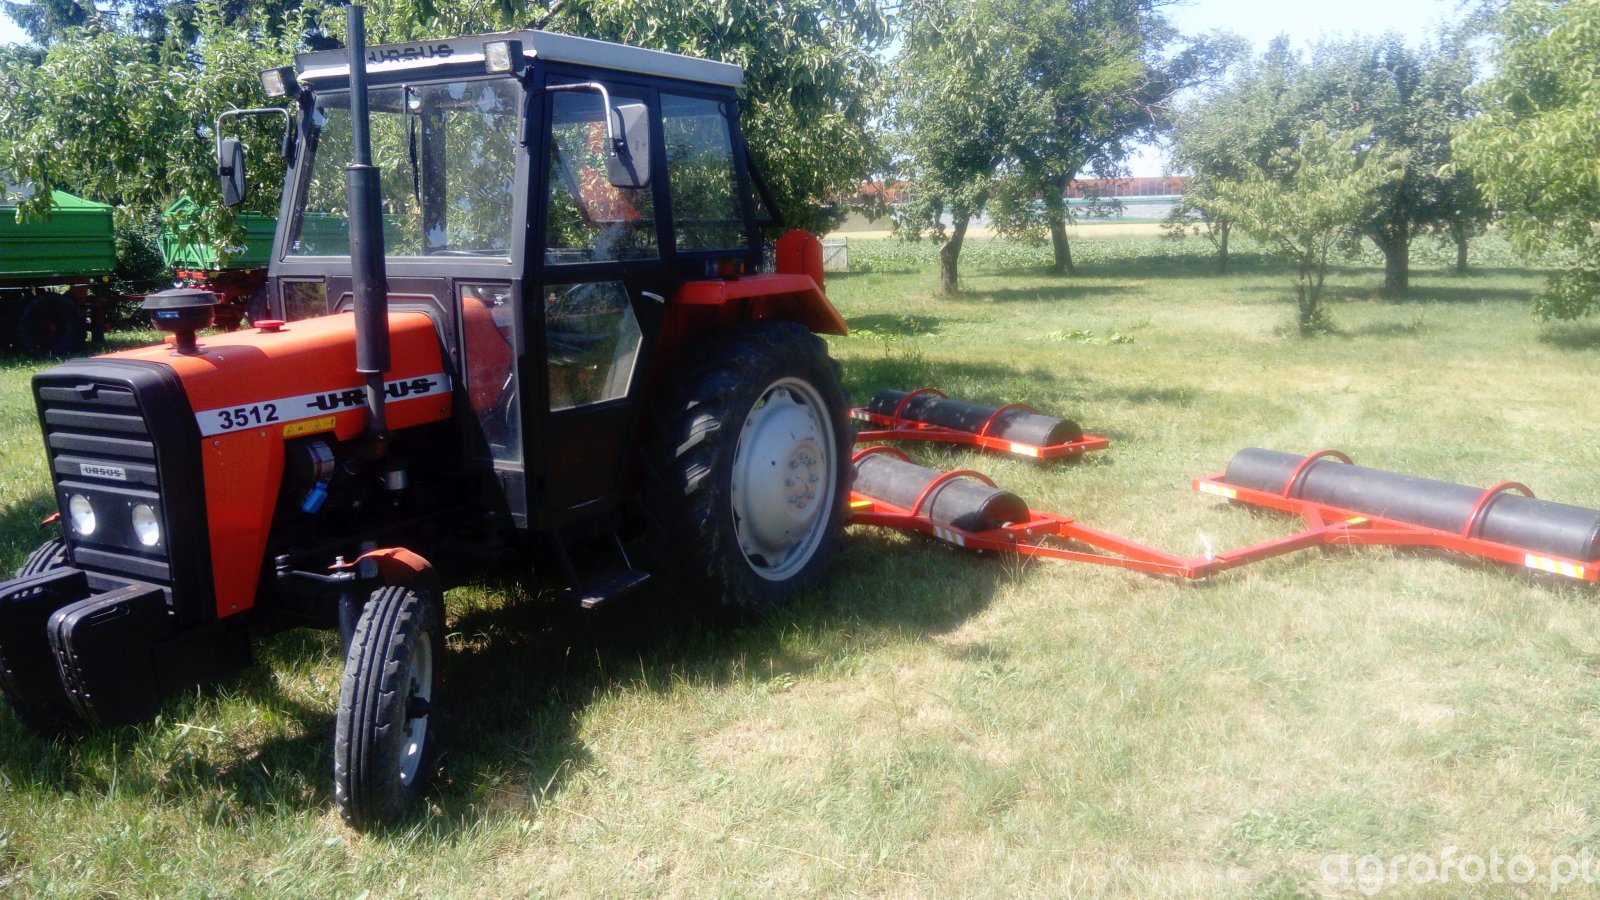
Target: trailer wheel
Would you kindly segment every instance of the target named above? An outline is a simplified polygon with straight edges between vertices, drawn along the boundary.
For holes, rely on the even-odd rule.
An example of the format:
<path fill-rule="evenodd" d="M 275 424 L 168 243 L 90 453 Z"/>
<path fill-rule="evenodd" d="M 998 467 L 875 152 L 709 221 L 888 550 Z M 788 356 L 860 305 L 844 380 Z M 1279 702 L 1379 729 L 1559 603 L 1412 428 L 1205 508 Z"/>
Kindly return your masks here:
<path fill-rule="evenodd" d="M 365 606 L 355 630 L 346 661 L 336 720 L 334 763 L 335 795 L 344 821 L 358 829 L 372 829 L 392 822 L 415 800 L 428 773 L 431 745 L 432 704 L 438 693 L 444 651 L 442 617 L 439 601 L 429 590 L 392 585 L 375 591 Z"/>
<path fill-rule="evenodd" d="M 18 314 L 16 336 L 17 348 L 29 356 L 68 356 L 82 351 L 86 342 L 88 326 L 77 303 L 67 296 L 55 293 L 41 293 L 28 301 Z"/>
<path fill-rule="evenodd" d="M 642 498 L 647 523 L 646 546 L 675 592 L 699 608 L 741 620 L 769 612 L 820 581 L 834 551 L 847 509 L 851 471 L 845 395 L 822 340 L 795 323 L 767 322 L 741 327 L 713 344 L 686 368 L 685 378 L 663 410 L 654 439 L 646 450 L 647 487 Z"/>
<path fill-rule="evenodd" d="M 19 671 L 14 660 L 6 658 L 4 642 L 0 640 L 0 691 L 16 718 L 29 730 L 42 735 L 58 734 L 82 724 L 82 720 L 70 704 L 54 667 L 50 666 L 39 671 Z M 61 539 L 50 539 L 33 550 L 17 573 L 18 578 L 40 574 L 66 565 L 66 547 Z"/>

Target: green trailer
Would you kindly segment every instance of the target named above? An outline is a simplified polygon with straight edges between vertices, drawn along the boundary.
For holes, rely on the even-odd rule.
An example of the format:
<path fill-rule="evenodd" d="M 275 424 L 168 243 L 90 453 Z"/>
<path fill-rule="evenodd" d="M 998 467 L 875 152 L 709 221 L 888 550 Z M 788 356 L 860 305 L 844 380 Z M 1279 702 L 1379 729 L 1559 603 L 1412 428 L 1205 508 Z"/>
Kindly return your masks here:
<path fill-rule="evenodd" d="M 244 230 L 243 244 L 231 249 L 224 262 L 213 246 L 189 239 L 190 226 L 180 223 L 197 205 L 184 196 L 164 210 L 159 246 L 164 262 L 173 269 L 180 283 L 213 292 L 219 301 L 215 311 L 216 325 L 227 330 L 235 329 L 250 312 L 250 300 L 261 292 L 265 284 L 277 222 L 274 217 L 256 213 L 241 213 L 237 220 Z"/>
<path fill-rule="evenodd" d="M 48 218 L 18 222 L 17 205 L 31 195 L 29 187 L 8 187 L 0 182 L 0 309 L 7 341 L 29 355 L 67 355 L 83 349 L 89 328 L 92 287 L 107 284 L 116 267 L 116 251 L 111 207 L 58 191 L 52 193 L 52 211 Z"/>
<path fill-rule="evenodd" d="M 159 247 L 166 264 L 173 269 L 212 272 L 264 269 L 269 265 L 276 224 L 275 217 L 254 213 L 241 213 L 237 221 L 244 229 L 244 242 L 227 256 L 226 264 L 221 263 L 214 247 L 188 240 L 189 227 L 178 223 L 182 216 L 197 207 L 188 197 L 182 197 L 164 211 Z"/>

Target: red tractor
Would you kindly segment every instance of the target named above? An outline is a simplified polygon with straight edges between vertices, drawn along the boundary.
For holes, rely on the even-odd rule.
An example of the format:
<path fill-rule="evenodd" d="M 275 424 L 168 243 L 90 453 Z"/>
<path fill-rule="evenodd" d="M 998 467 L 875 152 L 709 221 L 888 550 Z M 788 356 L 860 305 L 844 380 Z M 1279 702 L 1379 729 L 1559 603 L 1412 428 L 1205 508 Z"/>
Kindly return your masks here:
<path fill-rule="evenodd" d="M 212 320 L 215 295 L 186 288 L 151 295 L 145 303 L 169 344 L 65 363 L 33 379 L 61 528 L 0 591 L 0 685 L 13 712 L 39 732 L 148 720 L 167 696 L 249 665 L 252 638 L 288 626 L 339 628 L 347 654 L 336 719 L 334 774 L 340 812 L 358 828 L 391 820 L 415 797 L 426 774 L 444 653 L 442 593 L 485 559 L 511 559 L 543 547 L 586 606 L 658 577 L 678 593 L 722 613 L 758 614 L 820 580 L 848 513 L 851 440 L 837 371 L 817 333 L 844 333 L 844 322 L 823 294 L 819 243 L 797 232 L 776 242 L 776 273 L 758 274 L 775 204 L 739 130 L 737 66 L 534 30 L 367 48 L 353 6 L 349 50 L 311 53 L 262 80 L 288 107 L 225 113 L 284 116 L 287 171 L 267 286 L 274 316 L 247 331 L 196 339 Z M 244 148 L 217 126 L 224 202 L 245 196 Z"/>

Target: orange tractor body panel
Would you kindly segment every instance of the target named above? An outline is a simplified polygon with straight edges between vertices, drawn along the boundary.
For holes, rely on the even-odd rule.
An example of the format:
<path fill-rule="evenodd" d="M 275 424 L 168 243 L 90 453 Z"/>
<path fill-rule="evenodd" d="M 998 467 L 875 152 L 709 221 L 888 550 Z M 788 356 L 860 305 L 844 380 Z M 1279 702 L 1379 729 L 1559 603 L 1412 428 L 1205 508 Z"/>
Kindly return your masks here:
<path fill-rule="evenodd" d="M 847 333 L 846 322 L 822 291 L 819 281 L 808 273 L 751 274 L 737 279 L 693 281 L 683 284 L 674 298 L 676 303 L 687 306 L 723 308 L 737 318 L 755 321 L 773 319 L 794 321 L 817 333 L 843 335 Z"/>
<path fill-rule="evenodd" d="M 362 378 L 355 370 L 355 317 L 339 314 L 285 324 L 277 329 L 244 331 L 202 339 L 200 355 L 178 355 L 166 344 L 114 354 L 110 357 L 160 363 L 177 372 L 200 425 L 206 512 L 212 540 L 213 577 L 219 619 L 252 608 L 284 468 L 285 441 L 318 434 L 346 441 L 362 434 L 367 419 Z M 395 313 L 390 316 L 393 368 L 386 376 L 389 427 L 400 429 L 442 420 L 451 414 L 452 394 L 435 327 L 429 317 L 420 313 Z"/>

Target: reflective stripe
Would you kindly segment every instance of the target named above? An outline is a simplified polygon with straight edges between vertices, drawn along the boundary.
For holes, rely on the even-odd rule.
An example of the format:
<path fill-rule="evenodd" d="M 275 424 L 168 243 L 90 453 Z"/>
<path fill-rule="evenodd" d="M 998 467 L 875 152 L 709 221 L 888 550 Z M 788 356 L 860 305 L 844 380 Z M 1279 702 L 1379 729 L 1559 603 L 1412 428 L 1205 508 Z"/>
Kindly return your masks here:
<path fill-rule="evenodd" d="M 1237 490 L 1210 482 L 1203 481 L 1198 483 L 1198 488 L 1201 492 L 1224 497 L 1230 499 L 1237 499 Z"/>
<path fill-rule="evenodd" d="M 1525 558 L 1525 567 L 1582 580 L 1585 576 L 1585 567 L 1549 557 L 1527 554 Z"/>
<path fill-rule="evenodd" d="M 963 535 L 940 526 L 934 526 L 934 530 L 935 536 L 941 540 L 955 545 L 959 547 L 965 547 L 965 543 Z"/>
<path fill-rule="evenodd" d="M 1010 445 L 1010 452 L 1020 455 L 1024 455 L 1032 457 L 1039 457 L 1041 454 L 1038 448 L 1028 445 L 1012 442 Z"/>

